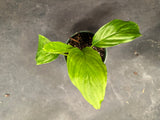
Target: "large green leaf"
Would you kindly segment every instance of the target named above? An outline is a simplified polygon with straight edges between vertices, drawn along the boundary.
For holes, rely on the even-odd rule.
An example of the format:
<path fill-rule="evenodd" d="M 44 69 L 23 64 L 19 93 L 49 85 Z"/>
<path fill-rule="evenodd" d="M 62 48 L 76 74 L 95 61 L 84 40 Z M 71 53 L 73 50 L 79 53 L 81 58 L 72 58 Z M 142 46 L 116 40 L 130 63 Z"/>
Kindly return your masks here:
<path fill-rule="evenodd" d="M 73 47 L 73 46 L 65 44 L 66 43 L 58 42 L 50 42 L 45 45 L 44 46 L 43 50 L 50 53 L 59 54 L 64 54 L 69 52 Z"/>
<path fill-rule="evenodd" d="M 106 66 L 102 61 L 100 56 L 97 51 L 96 51 L 91 48 L 87 47 L 81 50 L 77 48 L 74 48 L 70 51 L 68 56 L 67 57 L 67 64 L 69 76 L 72 82 L 78 89 L 86 100 L 96 109 L 100 109 L 101 105 L 102 100 L 103 101 L 105 94 L 105 90 L 107 82 L 107 71 Z"/>
<path fill-rule="evenodd" d="M 58 54 L 49 53 L 43 50 L 44 45 L 52 41 L 50 41 L 50 40 L 45 37 L 41 35 L 39 35 L 39 39 L 38 48 L 36 56 L 36 59 L 37 65 L 48 63 L 54 60 L 58 57 Z"/>
<path fill-rule="evenodd" d="M 93 46 L 100 47 L 100 48 L 111 47 L 122 43 L 126 43 L 131 41 L 140 36 L 141 36 L 140 31 L 139 33 L 139 28 L 137 24 L 131 21 L 125 21 L 117 19 L 115 19 L 101 27 L 95 34 L 93 37 L 93 41 L 92 42 Z"/>

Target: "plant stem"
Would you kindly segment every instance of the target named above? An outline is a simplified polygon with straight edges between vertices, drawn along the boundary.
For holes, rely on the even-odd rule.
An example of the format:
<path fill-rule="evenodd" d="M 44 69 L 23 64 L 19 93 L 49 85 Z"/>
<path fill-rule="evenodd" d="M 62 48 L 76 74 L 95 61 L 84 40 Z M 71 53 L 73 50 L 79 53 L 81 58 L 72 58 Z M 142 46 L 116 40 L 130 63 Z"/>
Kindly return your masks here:
<path fill-rule="evenodd" d="M 90 48 L 94 47 L 93 46 L 92 44 Z"/>

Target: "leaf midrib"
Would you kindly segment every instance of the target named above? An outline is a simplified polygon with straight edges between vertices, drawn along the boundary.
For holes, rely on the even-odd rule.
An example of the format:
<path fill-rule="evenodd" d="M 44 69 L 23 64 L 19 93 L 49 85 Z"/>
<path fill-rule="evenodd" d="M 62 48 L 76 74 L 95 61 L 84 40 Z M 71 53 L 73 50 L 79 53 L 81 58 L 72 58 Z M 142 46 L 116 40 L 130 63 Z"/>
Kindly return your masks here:
<path fill-rule="evenodd" d="M 91 46 L 93 46 L 98 43 L 104 40 L 105 39 L 106 39 L 113 36 L 114 35 L 125 31 L 127 30 L 124 30 L 120 31 L 121 28 L 123 28 L 123 27 L 128 25 L 129 24 L 125 25 L 121 27 L 119 28 L 119 32 L 118 30 L 114 33 L 113 33 L 110 35 L 96 42 Z M 131 28 L 130 30 L 132 30 Z M 94 38 L 94 37 L 93 36 L 93 38 Z"/>

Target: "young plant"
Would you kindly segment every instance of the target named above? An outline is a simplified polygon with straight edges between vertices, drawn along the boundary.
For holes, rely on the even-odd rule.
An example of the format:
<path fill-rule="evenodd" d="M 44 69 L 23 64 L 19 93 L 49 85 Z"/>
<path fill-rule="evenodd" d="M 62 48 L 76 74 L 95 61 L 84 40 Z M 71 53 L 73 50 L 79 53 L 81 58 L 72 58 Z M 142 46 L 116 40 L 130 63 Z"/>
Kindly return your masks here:
<path fill-rule="evenodd" d="M 68 72 L 70 79 L 73 84 L 81 93 L 86 100 L 96 109 L 100 109 L 101 105 L 101 103 L 104 99 L 106 86 L 107 84 L 107 71 L 106 66 L 103 62 L 99 54 L 96 50 L 93 49 L 93 47 L 106 48 L 115 46 L 120 44 L 129 42 L 135 39 L 136 38 L 141 36 L 138 25 L 135 23 L 131 21 L 125 21 L 117 19 L 115 19 L 106 24 L 99 29 L 94 35 L 92 40 L 92 44 L 90 47 L 86 47 L 82 49 L 82 50 L 76 47 L 60 42 L 52 42 L 48 39 L 45 37 L 41 35 L 39 35 L 39 41 L 38 48 L 36 56 L 36 59 L 37 65 L 48 63 L 54 61 L 60 54 L 63 55 L 67 56 L 67 64 Z"/>

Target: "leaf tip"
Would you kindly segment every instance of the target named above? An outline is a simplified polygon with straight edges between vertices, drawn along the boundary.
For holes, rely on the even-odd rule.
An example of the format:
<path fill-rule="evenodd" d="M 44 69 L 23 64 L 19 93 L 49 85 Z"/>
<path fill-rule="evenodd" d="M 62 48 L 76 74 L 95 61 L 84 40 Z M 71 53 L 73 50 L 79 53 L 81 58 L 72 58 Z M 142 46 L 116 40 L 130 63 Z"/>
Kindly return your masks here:
<path fill-rule="evenodd" d="M 38 63 L 37 57 L 36 59 L 35 57 L 36 65 L 40 65 L 39 61 Z"/>
<path fill-rule="evenodd" d="M 40 65 L 39 61 L 38 63 L 36 59 L 36 65 Z"/>
<path fill-rule="evenodd" d="M 44 35 L 38 34 L 39 37 L 42 37 Z"/>
<path fill-rule="evenodd" d="M 93 105 L 94 109 L 99 110 L 100 110 L 101 106 L 101 102 L 96 105 Z"/>
<path fill-rule="evenodd" d="M 138 34 L 137 34 L 133 40 L 136 38 L 141 37 L 143 35 L 140 33 Z"/>
<path fill-rule="evenodd" d="M 36 65 L 40 65 L 40 63 L 36 63 Z"/>
<path fill-rule="evenodd" d="M 140 37 L 143 35 L 140 33 L 139 36 Z"/>

